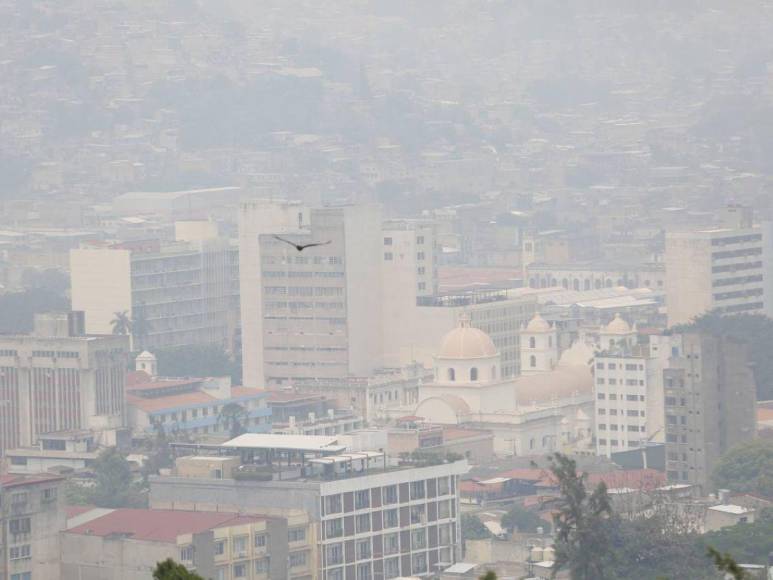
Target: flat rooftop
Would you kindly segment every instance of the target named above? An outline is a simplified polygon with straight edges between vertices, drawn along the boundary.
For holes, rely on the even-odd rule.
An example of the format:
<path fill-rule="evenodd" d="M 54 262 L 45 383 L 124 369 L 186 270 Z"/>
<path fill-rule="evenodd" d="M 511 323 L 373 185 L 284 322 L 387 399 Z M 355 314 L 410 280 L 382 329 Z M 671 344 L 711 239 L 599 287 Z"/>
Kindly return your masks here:
<path fill-rule="evenodd" d="M 300 451 L 323 453 L 337 453 L 344 450 L 345 446 L 339 445 L 337 437 L 275 434 L 264 434 L 246 433 L 221 444 L 222 448 L 245 449 L 266 449 Z"/>

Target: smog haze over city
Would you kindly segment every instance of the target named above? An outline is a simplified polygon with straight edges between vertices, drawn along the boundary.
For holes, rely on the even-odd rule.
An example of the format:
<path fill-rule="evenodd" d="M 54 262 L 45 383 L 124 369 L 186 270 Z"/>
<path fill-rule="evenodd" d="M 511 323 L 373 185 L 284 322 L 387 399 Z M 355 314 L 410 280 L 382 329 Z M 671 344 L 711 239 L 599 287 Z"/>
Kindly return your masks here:
<path fill-rule="evenodd" d="M 166 0 L 0 0 L 0 580 L 502 580 L 773 580 L 773 0 Z"/>

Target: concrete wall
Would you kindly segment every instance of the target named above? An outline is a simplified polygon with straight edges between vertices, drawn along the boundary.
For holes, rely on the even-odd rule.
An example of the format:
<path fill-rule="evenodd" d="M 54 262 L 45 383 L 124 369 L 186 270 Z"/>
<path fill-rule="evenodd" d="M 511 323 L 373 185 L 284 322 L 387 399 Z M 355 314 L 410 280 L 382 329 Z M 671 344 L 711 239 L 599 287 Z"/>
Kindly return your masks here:
<path fill-rule="evenodd" d="M 117 312 L 127 311 L 131 319 L 132 313 L 130 251 L 115 249 L 90 249 L 73 249 L 70 253 L 71 292 L 73 310 L 81 310 L 85 312 L 86 333 L 91 334 L 112 334 L 111 322 Z"/>

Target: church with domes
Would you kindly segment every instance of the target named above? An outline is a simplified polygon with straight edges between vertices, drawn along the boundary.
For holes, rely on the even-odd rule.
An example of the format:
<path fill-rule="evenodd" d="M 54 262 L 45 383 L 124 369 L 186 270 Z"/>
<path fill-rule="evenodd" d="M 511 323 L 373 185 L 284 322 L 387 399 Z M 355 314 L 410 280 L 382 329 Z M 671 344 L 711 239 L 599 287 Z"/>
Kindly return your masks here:
<path fill-rule="evenodd" d="M 593 355 L 592 349 L 578 341 L 559 357 L 555 329 L 537 313 L 522 332 L 522 356 L 529 364 L 529 370 L 519 377 L 503 379 L 500 372 L 501 362 L 500 355 L 490 337 L 484 332 L 472 326 L 468 317 L 462 316 L 457 327 L 444 336 L 434 360 L 434 380 L 421 385 L 414 414 L 429 423 L 459 425 L 493 432 L 495 452 L 502 455 L 523 455 L 542 454 L 573 447 L 590 446 L 592 430 L 591 418 L 593 411 L 593 378 L 590 365 Z"/>

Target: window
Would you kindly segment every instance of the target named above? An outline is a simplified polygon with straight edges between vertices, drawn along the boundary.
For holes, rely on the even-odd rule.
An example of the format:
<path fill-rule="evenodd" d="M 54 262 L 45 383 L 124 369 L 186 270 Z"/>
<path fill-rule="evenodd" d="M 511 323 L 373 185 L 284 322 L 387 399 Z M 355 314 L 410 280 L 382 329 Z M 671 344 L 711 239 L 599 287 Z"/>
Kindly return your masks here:
<path fill-rule="evenodd" d="M 599 424 L 598 426 L 598 430 L 602 431 L 606 430 L 606 424 Z"/>
<path fill-rule="evenodd" d="M 332 538 L 339 537 L 343 535 L 343 527 L 341 518 L 325 521 L 325 526 L 326 538 Z"/>
<path fill-rule="evenodd" d="M 29 544 L 24 545 L 10 547 L 10 560 L 16 560 L 27 559 L 31 558 L 31 548 Z"/>
<path fill-rule="evenodd" d="M 606 409 L 602 408 L 598 408 L 597 411 L 598 415 L 605 415 L 606 413 Z"/>
<path fill-rule="evenodd" d="M 226 566 L 221 566 L 216 569 L 216 579 L 219 580 L 228 580 L 229 576 L 228 571 L 228 567 Z"/>
<path fill-rule="evenodd" d="M 398 517 L 398 509 L 391 509 L 389 510 L 385 510 L 383 514 L 384 520 L 384 528 L 390 528 L 399 526 Z"/>
<path fill-rule="evenodd" d="M 420 275 L 420 276 L 425 274 L 426 272 L 426 270 L 424 266 L 422 266 L 417 268 L 417 274 Z"/>
<path fill-rule="evenodd" d="M 536 366 L 536 357 L 533 355 L 531 355 L 529 360 L 530 362 L 530 366 L 531 368 L 535 368 Z"/>
<path fill-rule="evenodd" d="M 48 488 L 43 490 L 42 494 L 42 498 L 43 502 L 51 502 L 56 500 L 57 496 L 57 492 L 56 488 Z"/>
<path fill-rule="evenodd" d="M 328 570 L 327 575 L 327 580 L 344 580 L 344 573 L 343 568 L 335 568 L 337 569 Z"/>
<path fill-rule="evenodd" d="M 254 538 L 254 546 L 257 548 L 264 548 L 266 545 L 266 535 L 264 534 L 256 534 Z"/>
<path fill-rule="evenodd" d="M 385 534 L 383 538 L 384 546 L 384 554 L 387 555 L 395 554 L 399 552 L 399 533 Z"/>
<path fill-rule="evenodd" d="M 247 563 L 238 563 L 233 565 L 233 577 L 236 579 L 241 578 L 245 578 L 247 575 Z"/>
<path fill-rule="evenodd" d="M 609 409 L 609 415 L 613 416 L 617 416 L 618 414 L 618 413 L 617 409 Z"/>
<path fill-rule="evenodd" d="M 398 499 L 398 491 L 396 485 L 391 485 L 383 488 L 383 504 L 390 504 L 397 503 Z"/>
<path fill-rule="evenodd" d="M 478 370 L 476 367 L 472 367 L 470 371 L 470 380 L 473 381 L 477 381 L 478 379 Z"/>
<path fill-rule="evenodd" d="M 20 573 L 12 574 L 10 578 L 12 580 L 32 580 L 31 572 L 24 572 Z"/>
<path fill-rule="evenodd" d="M 390 579 L 398 577 L 400 573 L 399 558 L 389 558 L 384 561 L 384 568 L 385 578 Z"/>
<path fill-rule="evenodd" d="M 371 562 L 363 563 L 357 565 L 356 570 L 356 580 L 372 580 L 371 569 Z"/>
<path fill-rule="evenodd" d="M 194 558 L 194 545 L 183 546 L 180 550 L 180 557 L 181 561 L 186 562 L 192 562 Z"/>
<path fill-rule="evenodd" d="M 342 510 L 342 500 L 340 494 L 325 496 L 325 513 L 327 514 L 340 513 Z"/>
<path fill-rule="evenodd" d="M 600 400 L 605 400 L 606 397 L 604 393 L 598 393 L 597 395 L 597 399 Z"/>
<path fill-rule="evenodd" d="M 447 370 L 448 381 L 453 382 L 455 381 L 455 370 L 452 368 L 451 368 Z"/>
<path fill-rule="evenodd" d="M 413 530 L 411 534 L 411 550 L 426 549 L 426 528 L 420 528 L 422 529 Z"/>
<path fill-rule="evenodd" d="M 270 570 L 270 557 L 266 557 L 256 560 L 255 561 L 255 572 L 258 574 L 268 573 Z"/>
<path fill-rule="evenodd" d="M 437 480 L 437 491 L 439 496 L 446 495 L 450 494 L 450 482 L 449 477 L 439 477 Z"/>
<path fill-rule="evenodd" d="M 343 563 L 343 549 L 342 544 L 339 543 L 326 546 L 326 558 L 328 566 L 335 565 Z"/>
<path fill-rule="evenodd" d="M 288 542 L 292 543 L 304 541 L 306 536 L 305 533 L 306 532 L 305 528 L 294 528 L 288 530 Z"/>
<path fill-rule="evenodd" d="M 247 550 L 248 536 L 244 535 L 242 536 L 238 536 L 233 538 L 232 547 L 232 552 L 235 557 L 245 557 Z"/>
<path fill-rule="evenodd" d="M 425 523 L 426 519 L 425 514 L 425 505 L 417 505 L 415 506 L 411 506 L 410 511 L 410 520 L 411 524 Z"/>
<path fill-rule="evenodd" d="M 367 513 L 356 516 L 355 520 L 356 526 L 356 533 L 362 533 L 370 531 L 370 514 Z"/>
<path fill-rule="evenodd" d="M 363 509 L 369 507 L 370 503 L 370 490 L 359 490 L 355 492 L 355 509 Z"/>
<path fill-rule="evenodd" d="M 425 237 L 423 236 L 417 236 L 416 241 L 416 243 L 420 245 L 425 243 Z"/>
<path fill-rule="evenodd" d="M 226 541 L 224 540 L 220 540 L 215 543 L 215 555 L 218 556 L 225 554 L 226 546 Z"/>
<path fill-rule="evenodd" d="M 25 518 L 21 518 L 15 519 L 10 520 L 9 525 L 9 532 L 14 535 L 19 534 L 26 534 L 30 533 L 31 529 L 31 521 L 29 517 Z"/>
<path fill-rule="evenodd" d="M 384 245 L 389 246 L 391 246 L 393 243 L 393 239 L 390 237 L 384 237 Z"/>
<path fill-rule="evenodd" d="M 420 554 L 414 554 L 412 558 L 412 574 L 424 574 L 427 570 L 427 564 L 426 553 L 422 553 Z"/>
<path fill-rule="evenodd" d="M 410 483 L 410 496 L 411 500 L 420 499 L 425 498 L 425 484 L 424 479 L 420 481 L 415 481 Z"/>
<path fill-rule="evenodd" d="M 437 503 L 438 515 L 438 519 L 445 519 L 451 517 L 450 501 L 446 500 L 444 501 L 440 501 Z"/>
<path fill-rule="evenodd" d="M 533 349 L 536 348 L 536 341 L 535 337 L 530 337 L 529 340 L 529 348 Z"/>
<path fill-rule="evenodd" d="M 447 545 L 452 543 L 452 524 L 446 524 L 438 526 L 438 541 L 439 545 Z"/>
<path fill-rule="evenodd" d="M 423 252 L 418 252 L 417 255 L 417 260 L 421 261 L 425 259 L 425 253 Z"/>
<path fill-rule="evenodd" d="M 393 259 L 393 253 L 391 252 L 385 252 L 384 255 L 384 260 L 387 261 L 392 261 Z"/>
<path fill-rule="evenodd" d="M 356 557 L 358 560 L 369 559 L 371 558 L 371 542 L 370 538 L 365 540 L 361 540 L 356 543 Z"/>
<path fill-rule="evenodd" d="M 289 565 L 291 568 L 296 567 L 305 566 L 306 564 L 307 556 L 306 552 L 294 552 L 289 554 Z"/>

